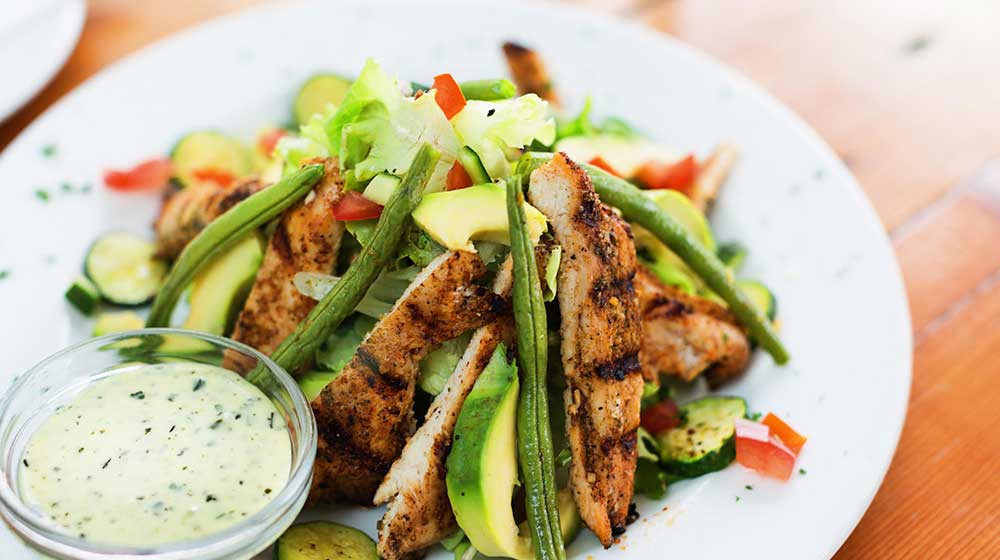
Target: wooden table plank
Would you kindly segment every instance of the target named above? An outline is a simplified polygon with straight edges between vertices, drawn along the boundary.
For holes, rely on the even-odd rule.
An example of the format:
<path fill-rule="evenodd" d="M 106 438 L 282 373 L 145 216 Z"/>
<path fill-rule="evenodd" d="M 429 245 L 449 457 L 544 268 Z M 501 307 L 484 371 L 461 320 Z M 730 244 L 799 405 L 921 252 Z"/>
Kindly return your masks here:
<path fill-rule="evenodd" d="M 909 292 L 917 344 L 911 407 L 895 461 L 868 514 L 840 552 L 837 558 L 1000 558 L 1000 491 L 997 480 L 1000 441 L 994 428 L 1000 421 L 1000 407 L 995 406 L 1000 340 L 1000 119 L 1000 81 L 995 77 L 1000 46 L 1000 5 L 989 0 L 887 2 L 774 0 L 750 3 L 727 0 L 575 0 L 592 8 L 639 18 L 725 61 L 761 84 L 813 125 L 854 171 L 893 237 Z M 41 96 L 0 127 L 0 149 L 48 106 L 86 78 L 130 52 L 186 26 L 258 2 L 254 0 L 182 0 L 151 2 L 93 0 L 79 48 Z"/>

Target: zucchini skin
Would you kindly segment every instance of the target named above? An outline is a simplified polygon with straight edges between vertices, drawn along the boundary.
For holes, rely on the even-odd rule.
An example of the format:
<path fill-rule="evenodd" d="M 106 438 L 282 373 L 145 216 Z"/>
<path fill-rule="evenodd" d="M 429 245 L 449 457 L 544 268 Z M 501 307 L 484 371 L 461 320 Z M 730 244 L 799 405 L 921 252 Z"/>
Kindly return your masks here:
<path fill-rule="evenodd" d="M 164 279 L 167 271 L 166 264 L 151 257 L 151 264 L 156 265 L 158 262 L 161 273 L 158 281 L 139 297 L 124 297 L 120 294 L 116 294 L 100 280 L 101 273 L 95 269 L 90 257 L 102 243 L 114 242 L 112 238 L 130 236 L 137 240 L 146 241 L 127 232 L 116 231 L 101 235 L 91 243 L 85 254 L 83 268 L 83 275 L 96 289 L 102 300 L 117 306 L 125 308 L 132 308 L 141 307 L 147 304 L 155 298 Z"/>
<path fill-rule="evenodd" d="M 722 446 L 693 461 L 673 460 L 660 462 L 664 471 L 672 475 L 684 478 L 695 478 L 708 473 L 724 469 L 735 460 L 735 433 L 725 441 Z"/>
<path fill-rule="evenodd" d="M 734 419 L 746 416 L 747 408 L 746 401 L 740 397 L 718 396 L 709 396 L 681 405 L 680 410 L 684 422 L 681 426 L 656 434 L 661 446 L 661 466 L 666 473 L 681 478 L 693 478 L 723 469 L 736 459 Z M 716 439 L 716 433 L 721 430 L 728 430 L 720 445 L 707 450 L 698 450 L 705 440 Z"/>

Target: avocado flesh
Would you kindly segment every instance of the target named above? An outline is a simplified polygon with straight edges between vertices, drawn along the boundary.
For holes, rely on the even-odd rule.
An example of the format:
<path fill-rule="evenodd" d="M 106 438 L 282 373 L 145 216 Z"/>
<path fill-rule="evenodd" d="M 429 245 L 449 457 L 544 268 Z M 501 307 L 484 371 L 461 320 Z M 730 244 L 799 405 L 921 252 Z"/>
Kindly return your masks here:
<path fill-rule="evenodd" d="M 595 134 L 583 136 L 573 136 L 559 141 L 553 148 L 553 152 L 563 152 L 574 161 L 581 163 L 587 163 L 599 156 L 617 173 L 626 178 L 635 177 L 644 164 L 652 160 L 667 163 L 679 160 L 682 154 L 668 147 L 657 144 L 641 137 L 612 134 Z"/>
<path fill-rule="evenodd" d="M 184 328 L 222 336 L 227 333 L 251 288 L 263 258 L 262 244 L 257 234 L 253 233 L 242 240 L 226 252 L 214 258 L 197 275 L 192 282 L 190 296 L 190 312 L 183 324 Z"/>
<path fill-rule="evenodd" d="M 506 363 L 504 346 L 500 344 L 463 404 L 455 428 L 452 448 L 448 457 L 446 481 L 449 499 L 458 523 L 476 550 L 485 555 L 526 560 L 533 558 L 530 536 L 519 533 L 511 505 L 518 472 L 516 446 L 516 415 L 519 385 L 516 365 Z"/>
<path fill-rule="evenodd" d="M 449 250 L 475 251 L 472 241 L 485 241 L 510 245 L 505 197 L 506 187 L 500 184 L 488 183 L 457 190 L 426 194 L 412 214 L 414 222 L 436 242 Z M 546 219 L 541 212 L 526 202 L 524 206 L 529 234 L 533 242 L 537 242 L 547 227 Z"/>

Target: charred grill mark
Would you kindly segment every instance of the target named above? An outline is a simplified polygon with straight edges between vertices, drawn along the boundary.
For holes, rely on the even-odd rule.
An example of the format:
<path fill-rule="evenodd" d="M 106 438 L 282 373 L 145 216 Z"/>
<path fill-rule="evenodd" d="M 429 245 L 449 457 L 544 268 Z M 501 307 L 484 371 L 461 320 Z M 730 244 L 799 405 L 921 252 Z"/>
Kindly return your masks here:
<path fill-rule="evenodd" d="M 356 352 L 356 357 L 362 366 L 368 369 L 373 374 L 380 377 L 382 374 L 381 367 L 378 360 L 365 345 L 361 345 Z"/>
<path fill-rule="evenodd" d="M 622 381 L 630 374 L 640 370 L 638 355 L 638 350 L 617 358 L 612 361 L 597 365 L 592 369 L 598 377 L 607 381 Z"/>
<path fill-rule="evenodd" d="M 600 307 L 626 305 L 635 298 L 635 290 L 633 282 L 634 273 L 629 275 L 614 277 L 610 279 L 602 278 L 597 279 L 594 283 L 589 294 L 591 299 Z"/>

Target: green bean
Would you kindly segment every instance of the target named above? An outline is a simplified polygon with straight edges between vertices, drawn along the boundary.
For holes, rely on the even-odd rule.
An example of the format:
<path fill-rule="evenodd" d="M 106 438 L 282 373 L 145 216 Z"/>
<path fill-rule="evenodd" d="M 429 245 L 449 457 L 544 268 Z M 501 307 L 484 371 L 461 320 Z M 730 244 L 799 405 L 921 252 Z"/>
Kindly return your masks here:
<path fill-rule="evenodd" d="M 527 228 L 523 205 L 524 201 L 520 175 L 516 175 L 508 182 L 506 199 L 513 265 L 513 307 L 517 336 L 517 352 L 523 379 L 518 410 L 518 432 L 519 460 L 525 481 L 526 509 L 536 558 L 551 560 L 564 560 L 566 556 L 561 531 L 557 504 L 553 445 L 549 416 L 547 385 L 547 319 L 534 251 Z"/>
<path fill-rule="evenodd" d="M 733 313 L 748 330 L 751 337 L 772 356 L 776 363 L 785 364 L 790 356 L 769 321 L 764 315 L 735 284 L 729 271 L 714 254 L 708 251 L 689 234 L 687 230 L 649 198 L 643 195 L 637 187 L 594 166 L 582 164 L 603 202 L 619 209 L 626 220 L 633 222 L 648 230 L 684 261 L 705 283 L 709 288 L 723 299 Z M 542 155 L 528 153 L 524 155 L 518 165 L 518 172 L 526 175 L 550 159 Z"/>
<path fill-rule="evenodd" d="M 506 79 L 493 79 L 487 80 L 466 81 L 458 84 L 465 98 L 471 100 L 495 101 L 500 100 L 510 99 L 516 96 L 517 90 L 516 86 L 510 81 Z"/>
<path fill-rule="evenodd" d="M 288 337 L 279 346 L 271 356 L 276 363 L 292 374 L 313 359 L 316 350 L 332 330 L 352 313 L 386 264 L 391 260 L 404 233 L 412 211 L 416 207 L 440 157 L 440 153 L 429 144 L 424 144 L 416 155 L 408 171 L 388 201 L 370 238 L 343 276 Z"/>
<path fill-rule="evenodd" d="M 276 184 L 260 191 L 242 201 L 207 225 L 196 237 L 185 246 L 164 282 L 154 301 L 146 323 L 147 328 L 169 326 L 170 319 L 180 295 L 204 264 L 242 239 L 250 232 L 279 216 L 288 208 L 309 193 L 313 186 L 323 175 L 323 165 L 308 165 L 281 180 Z"/>

